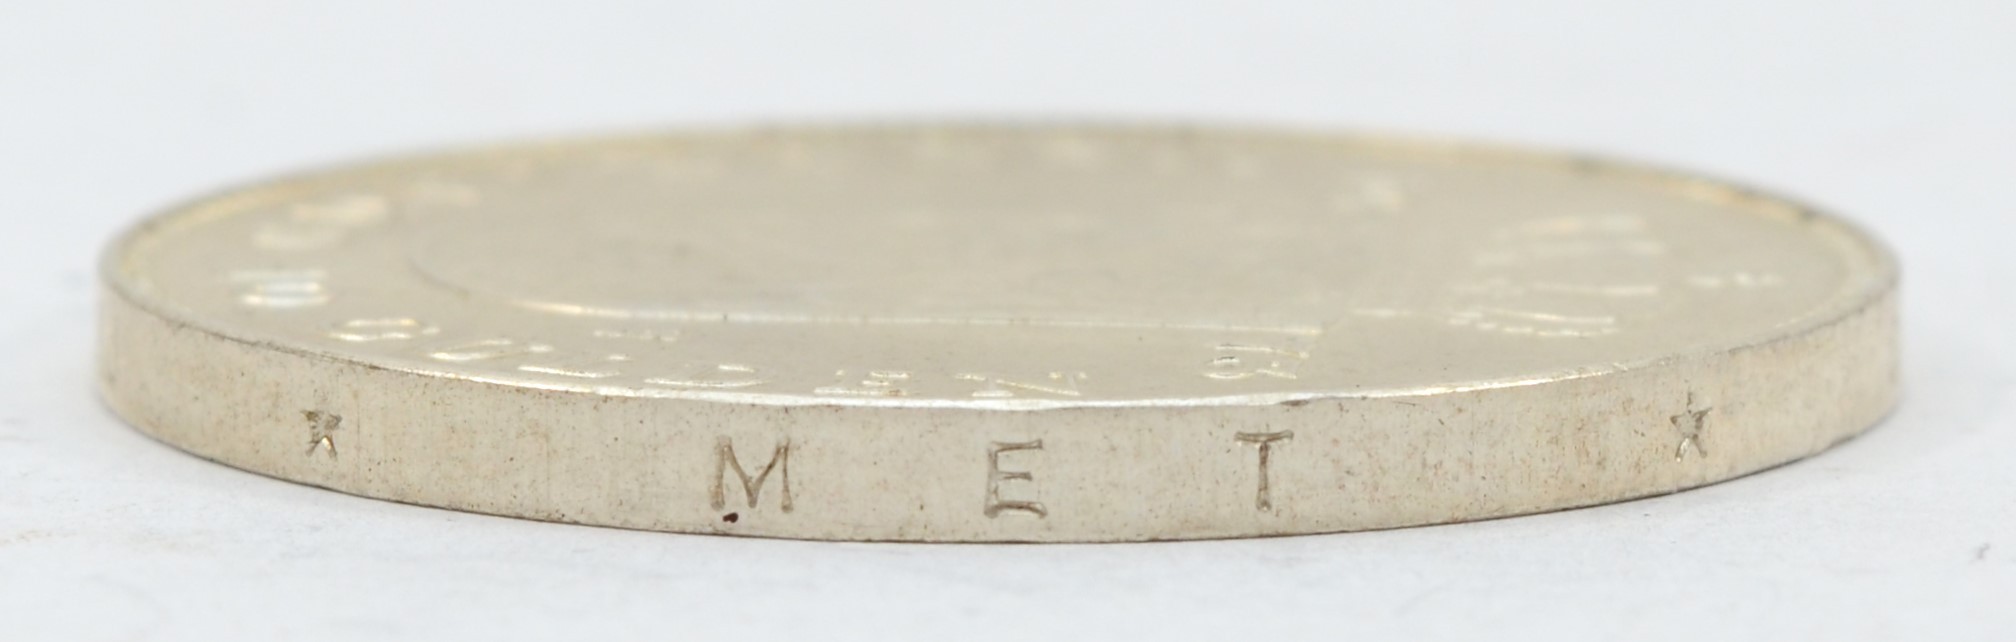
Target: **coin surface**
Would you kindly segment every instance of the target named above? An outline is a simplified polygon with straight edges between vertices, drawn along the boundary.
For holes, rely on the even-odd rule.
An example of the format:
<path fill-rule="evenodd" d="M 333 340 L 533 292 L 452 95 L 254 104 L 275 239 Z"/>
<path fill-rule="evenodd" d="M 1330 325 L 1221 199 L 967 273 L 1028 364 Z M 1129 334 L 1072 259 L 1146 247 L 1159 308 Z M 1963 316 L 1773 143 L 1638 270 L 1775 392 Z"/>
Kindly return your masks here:
<path fill-rule="evenodd" d="M 720 131 L 527 146 L 404 159 L 277 180 L 195 201 L 148 221 L 113 244 L 103 266 L 101 385 L 110 406 L 143 431 L 194 454 L 258 473 L 370 497 L 503 515 L 664 531 L 848 540 L 949 541 L 1133 541 L 1316 533 L 1451 522 L 1591 505 L 1705 485 L 1811 455 L 1876 423 L 1896 399 L 1896 267 L 1885 249 L 1851 226 L 1796 203 L 1710 180 L 1574 156 L 1469 145 L 1264 131 L 1083 126 L 886 127 Z"/>

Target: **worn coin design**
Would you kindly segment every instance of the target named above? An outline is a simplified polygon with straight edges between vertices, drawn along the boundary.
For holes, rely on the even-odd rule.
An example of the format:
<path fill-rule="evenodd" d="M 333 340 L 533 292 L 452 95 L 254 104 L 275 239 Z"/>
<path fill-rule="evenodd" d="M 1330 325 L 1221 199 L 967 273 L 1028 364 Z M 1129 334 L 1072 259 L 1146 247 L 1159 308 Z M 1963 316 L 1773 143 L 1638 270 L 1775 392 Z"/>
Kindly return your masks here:
<path fill-rule="evenodd" d="M 1460 521 L 1592 505 L 1705 485 L 1811 455 L 1874 424 L 1895 402 L 1896 265 L 1868 235 L 1806 206 L 1719 182 L 1575 156 L 1461 144 L 1231 129 L 1029 125 L 753 129 L 535 145 L 395 160 L 271 181 L 185 204 L 118 239 L 105 258 L 101 377 L 108 403 L 140 429 L 189 452 L 250 471 L 365 496 L 500 515 L 664 531 L 846 540 L 949 541 L 1130 541 L 1321 533 Z"/>

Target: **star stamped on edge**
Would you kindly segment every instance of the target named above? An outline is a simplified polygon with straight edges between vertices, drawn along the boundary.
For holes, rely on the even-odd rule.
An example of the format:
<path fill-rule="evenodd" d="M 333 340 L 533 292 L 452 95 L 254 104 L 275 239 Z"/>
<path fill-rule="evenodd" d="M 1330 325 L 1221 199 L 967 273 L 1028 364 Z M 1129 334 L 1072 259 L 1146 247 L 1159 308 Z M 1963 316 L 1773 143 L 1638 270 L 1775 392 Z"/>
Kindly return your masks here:
<path fill-rule="evenodd" d="M 1676 448 L 1674 457 L 1676 461 L 1683 460 L 1690 450 L 1699 456 L 1706 457 L 1708 453 L 1701 443 L 1702 433 L 1706 426 L 1706 418 L 1715 409 L 1711 407 L 1697 407 L 1698 403 L 1695 393 L 1689 392 L 1685 411 L 1680 414 L 1672 416 L 1669 420 L 1676 429 L 1680 431 L 1682 438 Z"/>
<path fill-rule="evenodd" d="M 338 456 L 333 434 L 341 427 L 342 419 L 340 415 L 318 411 L 304 411 L 303 415 L 310 424 L 310 440 L 306 455 L 312 456 L 318 451 L 326 451 L 332 460 Z"/>

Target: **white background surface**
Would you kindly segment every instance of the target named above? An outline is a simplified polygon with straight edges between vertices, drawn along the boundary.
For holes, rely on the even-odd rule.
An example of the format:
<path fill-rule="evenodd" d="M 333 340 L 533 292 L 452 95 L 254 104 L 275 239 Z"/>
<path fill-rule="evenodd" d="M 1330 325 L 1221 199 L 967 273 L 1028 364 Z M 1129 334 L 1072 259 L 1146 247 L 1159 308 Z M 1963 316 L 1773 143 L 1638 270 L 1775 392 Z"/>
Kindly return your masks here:
<path fill-rule="evenodd" d="M 849 2 L 797 7 L 749 3 L 338 2 L 161 2 L 28 2 L 0 7 L 0 640 L 623 639 L 1340 639 L 2016 639 L 2016 320 L 2010 297 L 2016 234 L 2016 6 L 1986 2 L 1384 3 L 1019 3 Z M 832 544 L 694 537 L 554 525 L 397 505 L 295 486 L 206 463 L 145 438 L 102 411 L 90 389 L 94 256 L 115 229 L 160 206 L 223 185 L 357 156 L 503 138 L 762 119 L 906 114 L 1147 116 L 1445 133 L 1582 148 L 1728 175 L 1808 198 L 1859 219 L 1890 240 L 1906 264 L 1907 399 L 1895 418 L 1868 435 L 1812 460 L 1695 492 L 1607 507 L 1467 525 L 1254 541 L 1098 546 L 933 546 Z"/>

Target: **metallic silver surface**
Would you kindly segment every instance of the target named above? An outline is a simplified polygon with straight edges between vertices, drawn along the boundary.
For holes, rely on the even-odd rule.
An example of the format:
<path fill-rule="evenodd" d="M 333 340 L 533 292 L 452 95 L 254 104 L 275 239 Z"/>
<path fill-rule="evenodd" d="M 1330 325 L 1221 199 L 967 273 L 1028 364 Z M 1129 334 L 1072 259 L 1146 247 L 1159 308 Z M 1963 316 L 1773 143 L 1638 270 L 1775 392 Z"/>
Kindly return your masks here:
<path fill-rule="evenodd" d="M 119 241 L 105 259 L 103 383 L 108 400 L 136 426 L 191 452 L 252 471 L 368 496 L 505 515 L 658 530 L 852 540 L 975 541 L 1127 541 L 1328 532 L 1466 520 L 1595 504 L 1698 486 L 1800 458 L 1871 426 L 1895 400 L 1895 265 L 1862 233 L 1800 205 L 1716 182 L 1579 158 L 1461 145 L 1227 130 L 1072 127 L 894 127 L 701 133 L 525 147 L 402 160 L 277 181 L 201 200 L 156 218 Z"/>

